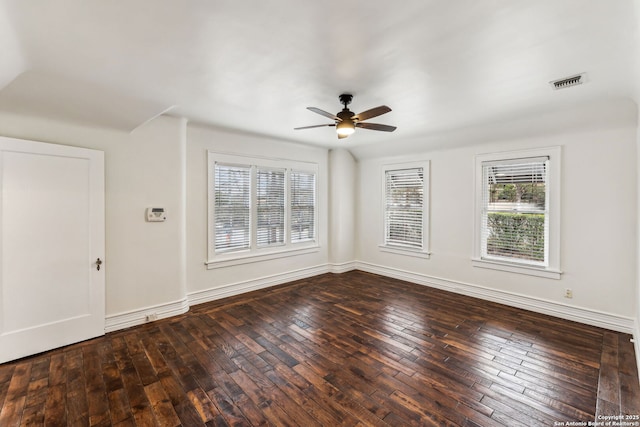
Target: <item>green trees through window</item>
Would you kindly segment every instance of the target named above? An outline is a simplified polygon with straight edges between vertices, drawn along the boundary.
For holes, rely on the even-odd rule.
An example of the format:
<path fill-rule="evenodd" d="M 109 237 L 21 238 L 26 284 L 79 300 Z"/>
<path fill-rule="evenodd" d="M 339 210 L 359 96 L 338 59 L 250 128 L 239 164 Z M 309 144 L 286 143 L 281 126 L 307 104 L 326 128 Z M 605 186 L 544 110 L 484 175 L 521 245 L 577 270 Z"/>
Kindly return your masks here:
<path fill-rule="evenodd" d="M 547 235 L 546 220 L 546 159 L 521 159 L 497 162 L 490 162 L 483 165 L 484 206 L 483 231 L 484 243 L 483 251 L 486 258 L 511 259 L 515 261 L 545 264 L 545 240 Z"/>

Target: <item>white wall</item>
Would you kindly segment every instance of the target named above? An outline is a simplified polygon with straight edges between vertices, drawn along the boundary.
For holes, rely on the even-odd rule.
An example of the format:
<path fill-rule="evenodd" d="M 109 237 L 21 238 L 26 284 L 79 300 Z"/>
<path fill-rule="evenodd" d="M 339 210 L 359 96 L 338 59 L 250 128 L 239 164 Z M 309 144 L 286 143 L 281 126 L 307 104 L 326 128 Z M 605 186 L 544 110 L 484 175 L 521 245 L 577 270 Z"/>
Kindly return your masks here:
<path fill-rule="evenodd" d="M 559 122 L 573 123 L 568 129 L 556 124 L 539 123 L 535 130 L 522 129 L 522 137 L 488 139 L 485 134 L 480 145 L 457 140 L 454 148 L 434 151 L 414 149 L 403 156 L 378 155 L 356 160 L 345 150 L 334 151 L 189 124 L 179 118 L 159 117 L 130 134 L 5 114 L 0 115 L 0 135 L 104 150 L 106 154 L 106 238 L 107 314 L 114 322 L 111 329 L 144 322 L 144 313 L 154 313 L 159 306 L 161 317 L 186 310 L 188 301 L 199 302 L 329 271 L 332 265 L 350 265 L 474 295 L 517 302 L 532 301 L 531 309 L 553 307 L 553 314 L 571 318 L 578 312 L 602 321 L 619 321 L 615 328 L 640 316 L 640 283 L 637 278 L 638 251 L 638 163 L 637 112 L 634 103 L 606 104 L 600 107 L 589 106 L 586 119 L 579 110 L 556 117 Z M 319 166 L 318 189 L 320 250 L 307 254 L 224 268 L 207 269 L 207 150 L 234 154 L 317 162 Z M 475 154 L 556 145 L 563 146 L 562 193 L 562 280 L 551 280 L 471 267 L 473 232 L 473 163 Z M 381 187 L 381 165 L 404 161 L 431 160 L 431 260 L 408 257 L 377 250 L 382 238 Z M 164 223 L 145 223 L 143 213 L 148 206 L 166 207 L 169 219 Z M 563 299 L 564 288 L 573 288 L 574 299 Z M 536 126 L 536 119 L 527 120 L 527 126 Z M 597 116 L 598 107 L 607 109 Z"/>
<path fill-rule="evenodd" d="M 2 88 L 20 74 L 27 67 L 21 48 L 19 41 L 7 12 L 7 4 L 2 2 L 0 5 L 0 63 L 3 65 L 0 68 L 0 88 Z"/>
<path fill-rule="evenodd" d="M 528 137 L 527 129 L 522 129 L 522 137 L 430 152 L 417 152 L 405 157 L 381 157 L 362 159 L 359 164 L 358 256 L 363 268 L 414 279 L 453 290 L 542 309 L 559 310 L 555 314 L 570 318 L 574 315 L 592 317 L 580 320 L 601 324 L 612 321 L 618 329 L 628 329 L 637 315 L 636 288 L 637 238 L 636 118 L 635 103 L 623 102 L 616 106 L 620 117 L 615 121 L 595 124 L 587 122 L 573 128 L 556 130 L 557 125 L 548 126 L 555 131 L 545 134 L 539 129 L 531 130 L 535 137 Z M 472 267 L 474 179 L 474 156 L 478 154 L 540 147 L 562 146 L 562 191 L 561 268 L 564 272 L 560 281 Z M 406 161 L 431 160 L 431 259 L 427 260 L 380 252 L 376 246 L 382 242 L 381 183 L 380 175 L 382 164 Z M 580 124 L 581 110 L 565 112 L 557 118 Z M 565 287 L 573 289 L 574 299 L 563 298 Z"/>
<path fill-rule="evenodd" d="M 129 133 L 14 115 L 2 114 L 0 118 L 0 135 L 17 138 L 97 149 L 105 152 L 106 197 L 106 252 L 105 259 L 107 331 L 144 323 L 149 313 L 164 317 L 184 312 L 189 308 L 190 296 L 195 296 L 199 302 L 326 272 L 328 261 L 328 153 L 326 149 L 310 147 L 254 136 L 189 125 L 184 119 L 162 116 Z M 320 247 L 316 252 L 238 266 L 207 270 L 205 264 L 207 257 L 207 150 L 245 155 L 315 162 L 319 165 L 318 182 L 318 236 Z M 165 207 L 168 219 L 163 223 L 147 223 L 144 216 L 146 207 Z"/>
<path fill-rule="evenodd" d="M 326 149 L 304 146 L 258 136 L 232 132 L 189 124 L 187 135 L 188 142 L 187 157 L 187 278 L 189 298 L 197 303 L 248 290 L 285 282 L 297 278 L 310 276 L 326 271 L 328 259 L 328 155 Z M 316 252 L 242 265 L 222 267 L 208 270 L 205 264 L 207 260 L 207 150 L 222 153 L 311 162 L 315 162 L 319 166 L 317 181 L 318 188 L 317 201 L 319 207 L 318 234 L 320 249 Z"/>
<path fill-rule="evenodd" d="M 162 116 L 129 133 L 8 114 L 0 114 L 0 135 L 17 138 L 97 149 L 105 152 L 106 198 L 106 252 L 105 259 L 107 331 L 144 323 L 148 314 L 165 317 L 186 311 L 189 307 L 189 295 L 196 295 L 199 302 L 326 272 L 328 261 L 328 153 L 326 149 L 310 147 L 254 136 L 227 132 L 187 124 L 185 119 Z M 314 162 L 318 163 L 319 249 L 313 253 L 237 266 L 207 270 L 205 264 L 207 257 L 207 150 L 246 155 Z M 146 207 L 165 207 L 168 219 L 163 223 L 147 223 L 144 216 Z"/>
<path fill-rule="evenodd" d="M 637 218 L 636 239 L 637 246 L 636 249 L 636 279 L 635 294 L 633 299 L 635 304 L 635 329 L 633 333 L 636 359 L 637 365 L 640 371 L 640 170 L 637 169 L 640 167 L 640 128 L 638 128 L 636 136 L 636 165 L 637 178 L 636 189 L 637 203 L 638 201 L 636 220 Z M 638 122 L 640 126 L 640 108 L 638 114 Z M 640 6 L 635 10 L 640 14 Z M 636 99 L 640 99 L 639 95 Z"/>
<path fill-rule="evenodd" d="M 332 149 L 329 153 L 330 174 L 329 179 L 330 196 L 329 203 L 329 222 L 330 228 L 329 237 L 329 260 L 336 272 L 351 268 L 355 257 L 355 243 L 356 239 L 355 232 L 356 192 L 356 161 L 347 149 Z"/>
<path fill-rule="evenodd" d="M 105 151 L 106 199 L 106 252 L 105 259 L 107 328 L 117 328 L 118 324 L 109 326 L 109 318 L 119 319 L 125 314 L 160 305 L 164 306 L 174 303 L 183 308 L 186 300 L 184 281 L 184 245 L 182 241 L 184 222 L 184 120 L 168 117 L 160 117 L 130 133 L 63 124 L 59 122 L 2 114 L 0 118 L 0 134 L 4 136 L 96 149 Z M 167 208 L 168 220 L 164 223 L 146 223 L 144 217 L 145 208 L 153 206 Z"/>

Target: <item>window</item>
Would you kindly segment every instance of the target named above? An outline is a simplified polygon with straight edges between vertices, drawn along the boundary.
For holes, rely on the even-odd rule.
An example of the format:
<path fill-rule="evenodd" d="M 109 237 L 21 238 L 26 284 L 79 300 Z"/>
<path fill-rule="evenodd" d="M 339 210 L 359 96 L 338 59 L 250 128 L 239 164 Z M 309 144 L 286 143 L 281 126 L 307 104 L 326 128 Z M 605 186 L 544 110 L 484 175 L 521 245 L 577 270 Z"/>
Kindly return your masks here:
<path fill-rule="evenodd" d="M 261 247 L 284 244 L 285 238 L 285 170 L 276 170 L 262 169 L 258 168 L 256 180 L 257 192 L 257 246 Z"/>
<path fill-rule="evenodd" d="M 476 201 L 476 265 L 555 278 L 559 278 L 559 229 L 558 206 L 559 188 L 559 148 L 540 150 L 529 150 L 525 152 L 478 156 L 476 162 Z"/>
<path fill-rule="evenodd" d="M 493 258 L 544 266 L 548 266 L 548 257 L 546 247 L 548 232 L 546 194 L 546 172 L 549 157 L 538 158 L 484 162 L 482 167 L 483 175 L 482 240 L 482 258 Z"/>
<path fill-rule="evenodd" d="M 316 175 L 313 173 L 292 171 L 290 175 L 291 179 L 291 239 L 292 243 L 311 241 L 315 238 L 315 209 L 316 199 L 315 195 L 316 181 Z"/>
<path fill-rule="evenodd" d="M 316 187 L 317 165 L 310 163 L 246 157 L 209 153 L 210 212 L 209 217 L 209 254 L 208 267 L 233 265 L 251 261 L 258 257 L 272 257 L 280 253 L 317 248 L 316 236 L 317 232 Z"/>
<path fill-rule="evenodd" d="M 428 256 L 427 239 L 426 233 L 428 229 L 427 224 L 428 211 L 427 207 L 428 173 L 428 163 L 393 165 L 384 168 L 384 243 L 380 246 L 381 250 L 420 256 Z"/>
<path fill-rule="evenodd" d="M 250 221 L 250 169 L 245 167 L 217 165 L 215 169 L 215 244 L 216 250 L 223 251 L 245 249 L 249 247 L 250 241 L 249 237 Z"/>

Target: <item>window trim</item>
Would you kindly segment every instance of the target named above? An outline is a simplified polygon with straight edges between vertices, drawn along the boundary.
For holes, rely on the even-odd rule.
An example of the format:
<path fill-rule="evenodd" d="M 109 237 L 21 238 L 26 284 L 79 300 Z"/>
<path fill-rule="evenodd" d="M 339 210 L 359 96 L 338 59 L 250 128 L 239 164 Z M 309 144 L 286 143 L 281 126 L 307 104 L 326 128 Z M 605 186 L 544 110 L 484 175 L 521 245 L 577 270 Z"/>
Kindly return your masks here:
<path fill-rule="evenodd" d="M 205 264 L 208 269 L 219 268 L 279 258 L 285 256 L 305 254 L 319 251 L 318 186 L 318 172 L 319 168 L 317 163 L 293 160 L 231 154 L 207 151 L 207 206 L 207 260 Z M 215 169 L 216 163 L 225 165 L 246 166 L 251 167 L 251 186 L 250 241 L 249 248 L 229 251 L 215 251 Z M 285 170 L 285 244 L 257 246 L 257 209 L 256 172 L 258 168 L 263 169 L 276 169 Z M 315 174 L 315 187 L 314 238 L 300 242 L 291 242 L 290 220 L 291 208 L 291 189 L 290 176 L 291 172 L 299 172 Z"/>
<path fill-rule="evenodd" d="M 425 259 L 429 259 L 431 254 L 429 246 L 430 240 L 429 226 L 430 222 L 430 160 L 424 160 L 422 161 L 397 163 L 382 165 L 381 174 L 381 209 L 382 221 L 380 241 L 383 242 L 378 245 L 379 251 L 390 253 L 421 258 Z M 416 248 L 406 247 L 399 245 L 395 245 L 386 243 L 386 175 L 388 171 L 394 171 L 421 168 L 423 171 L 423 195 L 422 218 L 422 248 Z"/>
<path fill-rule="evenodd" d="M 475 155 L 474 184 L 475 193 L 474 214 L 474 240 L 472 262 L 473 267 L 485 268 L 510 272 L 554 279 L 560 279 L 562 272 L 560 268 L 561 237 L 560 232 L 561 216 L 560 212 L 561 204 L 561 146 L 493 153 Z M 535 158 L 548 157 L 549 161 L 547 174 L 548 178 L 547 189 L 548 235 L 546 236 L 548 244 L 548 266 L 539 266 L 529 263 L 482 257 L 482 216 L 484 183 L 483 178 L 483 163 L 489 162 Z"/>

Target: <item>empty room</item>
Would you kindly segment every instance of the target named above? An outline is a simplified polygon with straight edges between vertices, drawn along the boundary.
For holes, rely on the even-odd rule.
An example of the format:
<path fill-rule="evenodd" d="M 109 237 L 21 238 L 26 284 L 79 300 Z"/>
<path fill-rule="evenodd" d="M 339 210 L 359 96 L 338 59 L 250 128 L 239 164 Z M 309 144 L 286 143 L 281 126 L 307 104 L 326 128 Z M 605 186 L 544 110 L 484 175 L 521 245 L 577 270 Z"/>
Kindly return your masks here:
<path fill-rule="evenodd" d="M 640 0 L 444 0 L 295 2 L 169 1 L 0 0 L 0 426 L 640 426 L 640 156 Z"/>

